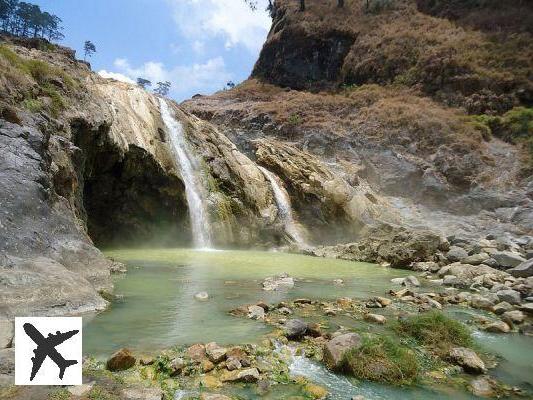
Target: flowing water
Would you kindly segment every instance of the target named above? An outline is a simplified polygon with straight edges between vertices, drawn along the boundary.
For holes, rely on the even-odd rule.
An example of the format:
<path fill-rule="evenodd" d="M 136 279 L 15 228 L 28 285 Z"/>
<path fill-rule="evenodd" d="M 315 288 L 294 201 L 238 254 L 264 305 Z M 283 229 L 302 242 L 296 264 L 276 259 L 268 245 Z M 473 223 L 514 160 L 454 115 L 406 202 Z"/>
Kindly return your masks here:
<path fill-rule="evenodd" d="M 273 191 L 279 214 L 284 224 L 286 233 L 297 243 L 301 245 L 305 245 L 305 236 L 301 228 L 294 219 L 290 202 L 290 198 L 286 190 L 279 184 L 278 179 L 275 175 L 266 169 L 260 166 L 258 167 L 269 181 Z"/>
<path fill-rule="evenodd" d="M 182 124 L 173 116 L 170 108 L 165 100 L 160 98 L 161 115 L 168 132 L 174 156 L 178 165 L 179 165 L 186 191 L 186 196 L 190 217 L 193 239 L 196 248 L 211 248 L 211 242 L 208 217 L 205 207 L 205 200 L 203 197 L 203 190 L 198 172 L 201 171 L 199 160 L 194 155 L 188 144 L 184 135 Z"/>
<path fill-rule="evenodd" d="M 377 265 L 311 257 L 284 253 L 244 251 L 203 251 L 179 249 L 141 249 L 105 252 L 110 257 L 128 264 L 128 274 L 117 277 L 115 283 L 116 293 L 123 296 L 122 300 L 115 301 L 108 310 L 96 315 L 84 317 L 84 353 L 103 359 L 121 347 L 128 347 L 137 352 L 155 352 L 172 346 L 214 341 L 223 344 L 257 343 L 273 329 L 264 323 L 229 315 L 227 311 L 244 304 L 256 303 L 261 300 L 271 303 L 305 297 L 316 299 L 332 300 L 345 296 L 359 298 L 385 294 L 391 287 L 390 278 L 406 276 L 409 272 L 381 267 Z M 408 400 L 473 399 L 468 393 L 446 386 L 401 388 L 367 382 L 357 382 L 330 372 L 320 364 L 294 353 L 293 349 L 284 346 L 289 357 L 291 374 L 305 376 L 311 381 L 328 389 L 331 400 L 349 399 L 355 395 L 362 395 L 369 399 L 378 400 L 404 399 Z M 529 388 L 533 383 L 532 339 L 515 334 L 501 335 L 474 332 L 480 346 L 500 356 L 500 365 L 490 373 L 507 383 Z M 261 283 L 266 277 L 286 272 L 297 279 L 294 288 L 287 291 L 266 292 L 262 290 Z M 341 325 L 364 331 L 370 329 L 370 324 L 340 315 L 329 319 L 330 328 L 334 330 Z M 284 399 L 301 394 L 297 385 L 277 385 L 262 399 Z M 230 386 L 227 393 L 244 398 L 258 398 L 253 387 Z M 477 311 L 468 309 L 449 309 L 450 313 L 460 319 L 470 319 Z M 194 294 L 204 290 L 210 295 L 207 301 L 196 301 Z M 344 279 L 344 285 L 334 285 L 333 279 Z"/>

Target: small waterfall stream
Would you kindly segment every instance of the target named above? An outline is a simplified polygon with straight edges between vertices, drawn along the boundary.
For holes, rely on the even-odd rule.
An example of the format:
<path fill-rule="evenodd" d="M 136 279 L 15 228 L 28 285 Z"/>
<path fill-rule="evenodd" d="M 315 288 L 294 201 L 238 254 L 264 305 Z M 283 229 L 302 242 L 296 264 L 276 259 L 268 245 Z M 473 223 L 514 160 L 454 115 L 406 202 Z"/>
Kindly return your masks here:
<path fill-rule="evenodd" d="M 278 178 L 272 173 L 266 169 L 260 166 L 257 166 L 270 182 L 281 219 L 283 220 L 286 233 L 293 238 L 296 243 L 300 245 L 305 245 L 305 236 L 300 228 L 294 219 L 288 193 L 278 182 Z"/>
<path fill-rule="evenodd" d="M 182 124 L 173 115 L 165 99 L 159 98 L 162 119 L 168 131 L 172 148 L 176 161 L 180 168 L 186 191 L 186 199 L 188 204 L 194 244 L 196 248 L 211 248 L 211 241 L 208 217 L 203 196 L 203 192 L 200 178 L 198 174 L 200 170 L 200 164 L 189 147 L 184 134 Z"/>

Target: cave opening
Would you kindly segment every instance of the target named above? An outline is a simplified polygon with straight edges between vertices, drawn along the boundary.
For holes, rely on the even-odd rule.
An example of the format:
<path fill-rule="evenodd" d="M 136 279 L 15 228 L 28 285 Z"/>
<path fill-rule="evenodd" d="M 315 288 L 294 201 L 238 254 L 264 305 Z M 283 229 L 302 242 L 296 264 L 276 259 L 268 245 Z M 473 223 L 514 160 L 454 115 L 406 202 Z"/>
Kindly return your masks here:
<path fill-rule="evenodd" d="M 80 218 L 85 223 L 87 231 L 96 246 L 101 248 L 122 247 L 167 247 L 186 246 L 190 244 L 191 238 L 184 184 L 178 177 L 165 171 L 152 155 L 143 148 L 130 144 L 126 152 L 110 139 L 109 126 L 103 125 L 96 128 L 88 126 L 84 121 L 75 121 L 71 124 L 73 143 L 78 148 L 73 157 L 78 183 L 75 205 Z"/>

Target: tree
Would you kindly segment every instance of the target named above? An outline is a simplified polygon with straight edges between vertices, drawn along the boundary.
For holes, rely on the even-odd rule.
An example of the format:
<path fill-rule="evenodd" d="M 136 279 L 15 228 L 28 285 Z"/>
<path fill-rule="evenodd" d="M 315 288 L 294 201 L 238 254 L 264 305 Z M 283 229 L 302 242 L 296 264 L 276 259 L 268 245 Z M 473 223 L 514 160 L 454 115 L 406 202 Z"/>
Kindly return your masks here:
<path fill-rule="evenodd" d="M 152 84 L 153 83 L 149 80 L 139 77 L 137 79 L 137 83 L 141 88 L 146 89 L 147 86 L 151 86 Z"/>
<path fill-rule="evenodd" d="M 298 9 L 302 12 L 305 11 L 306 6 L 305 5 L 305 0 L 300 0 L 300 9 Z"/>
<path fill-rule="evenodd" d="M 96 48 L 94 44 L 89 40 L 86 40 L 84 44 L 84 61 L 85 61 L 87 56 L 91 57 L 93 53 L 97 52 L 96 51 Z"/>
<path fill-rule="evenodd" d="M 232 89 L 235 88 L 236 84 L 232 81 L 228 81 L 226 85 L 228 89 Z"/>
<path fill-rule="evenodd" d="M 159 94 L 157 95 L 165 96 L 169 93 L 171 85 L 171 82 L 167 81 L 163 82 L 157 82 L 157 86 L 155 90 L 154 88 L 154 93 Z"/>
<path fill-rule="evenodd" d="M 344 0 L 338 0 L 337 5 L 339 8 L 343 8 L 344 6 Z"/>
<path fill-rule="evenodd" d="M 27 37 L 42 38 L 46 37 L 50 40 L 59 40 L 63 38 L 62 29 L 60 25 L 61 19 L 54 15 L 47 12 L 43 12 L 38 5 L 33 4 L 26 2 L 20 2 L 17 0 L 0 0 L 0 29 L 5 32 L 15 35 Z"/>

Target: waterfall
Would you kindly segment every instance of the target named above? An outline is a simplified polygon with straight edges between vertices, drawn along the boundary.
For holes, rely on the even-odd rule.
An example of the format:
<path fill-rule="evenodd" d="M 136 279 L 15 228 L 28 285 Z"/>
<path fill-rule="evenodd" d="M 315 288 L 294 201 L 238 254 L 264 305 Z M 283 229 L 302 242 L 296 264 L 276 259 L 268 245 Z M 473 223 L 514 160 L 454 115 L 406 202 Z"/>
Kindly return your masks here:
<path fill-rule="evenodd" d="M 260 166 L 257 166 L 270 182 L 278 209 L 279 214 L 283 222 L 286 233 L 293 238 L 296 243 L 301 245 L 305 245 L 305 241 L 303 232 L 294 219 L 288 193 L 278 182 L 278 178 L 272 173 L 266 169 Z"/>
<path fill-rule="evenodd" d="M 188 205 L 194 243 L 195 247 L 200 248 L 211 248 L 211 242 L 208 217 L 207 215 L 201 182 L 199 174 L 200 168 L 200 164 L 189 147 L 184 134 L 182 125 L 172 114 L 166 100 L 159 98 L 162 119 L 168 131 L 172 150 L 177 163 L 179 165 L 186 192 L 186 198 Z"/>

